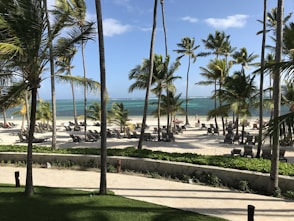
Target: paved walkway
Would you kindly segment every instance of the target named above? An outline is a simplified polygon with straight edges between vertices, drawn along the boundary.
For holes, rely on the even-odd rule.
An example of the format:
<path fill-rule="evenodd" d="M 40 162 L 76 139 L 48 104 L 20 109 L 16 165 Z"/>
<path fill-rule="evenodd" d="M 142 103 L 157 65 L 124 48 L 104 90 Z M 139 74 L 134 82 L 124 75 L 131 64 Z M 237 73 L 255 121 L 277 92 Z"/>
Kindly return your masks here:
<path fill-rule="evenodd" d="M 225 189 L 209 187 L 200 185 L 195 185 L 163 180 L 149 178 L 137 176 L 109 173 L 107 176 L 107 187 L 117 195 L 176 208 L 186 210 L 194 211 L 203 214 L 220 217 L 230 220 L 242 221 L 247 219 L 247 205 L 255 205 L 255 221 L 289 221 L 294 220 L 294 202 L 289 202 L 281 199 L 253 194 L 241 193 Z M 33 170 L 34 186 L 62 187 L 98 191 L 100 179 L 100 174 L 97 172 L 34 168 Z M 18 167 L 0 167 L 0 183 L 15 184 L 14 172 L 19 170 L 21 186 L 25 184 L 26 169 Z"/>

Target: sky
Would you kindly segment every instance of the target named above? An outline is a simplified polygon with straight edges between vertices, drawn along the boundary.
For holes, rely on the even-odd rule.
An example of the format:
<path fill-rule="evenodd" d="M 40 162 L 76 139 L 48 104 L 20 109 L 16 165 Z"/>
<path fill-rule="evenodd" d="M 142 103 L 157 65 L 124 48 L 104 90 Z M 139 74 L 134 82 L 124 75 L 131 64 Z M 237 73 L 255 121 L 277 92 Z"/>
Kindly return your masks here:
<path fill-rule="evenodd" d="M 202 40 L 206 40 L 209 34 L 213 34 L 217 31 L 223 31 L 230 36 L 231 46 L 238 49 L 245 47 L 249 53 L 260 55 L 261 47 L 261 36 L 255 34 L 262 29 L 262 24 L 257 20 L 262 20 L 263 14 L 263 0 L 207 0 L 203 1 L 195 0 L 164 0 L 165 20 L 167 32 L 168 52 L 170 56 L 170 63 L 174 62 L 179 55 L 174 50 L 178 49 L 177 44 L 185 37 L 195 38 L 195 44 L 200 46 L 195 52 L 195 54 L 209 51 L 205 48 Z M 149 59 L 152 26 L 154 1 L 150 0 L 101 0 L 103 21 L 106 65 L 106 85 L 110 98 L 144 98 L 146 91 L 135 90 L 131 93 L 128 92 L 129 86 L 134 82 L 127 79 L 131 69 L 142 64 L 143 59 Z M 213 95 L 213 87 L 196 85 L 200 81 L 205 80 L 201 75 L 200 67 L 206 67 L 208 63 L 215 56 L 198 57 L 195 63 L 192 63 L 189 73 L 189 97 L 209 96 Z M 87 77 L 100 82 L 98 36 L 95 40 L 87 42 L 85 47 L 86 73 Z M 154 52 L 165 56 L 165 50 L 164 35 L 161 14 L 161 4 L 158 0 L 157 21 Z M 185 97 L 188 58 L 184 57 L 181 61 L 181 66 L 174 74 L 183 77 L 174 82 L 177 89 L 177 94 L 181 93 Z M 71 99 L 71 90 L 68 84 L 56 82 L 56 99 Z M 83 76 L 81 48 L 73 60 L 73 75 Z M 50 99 L 50 80 L 44 77 L 39 93 L 41 99 Z M 86 0 L 87 8 L 87 19 L 96 22 L 95 0 Z M 294 0 L 285 0 L 285 16 L 294 10 Z M 277 0 L 268 0 L 267 11 L 277 6 Z M 83 98 L 83 88 L 76 87 L 75 91 L 78 98 Z M 86 96 L 90 99 L 100 98 L 100 94 L 90 93 Z M 246 70 L 247 75 L 254 71 L 254 67 Z M 55 0 L 49 0 L 50 6 L 54 4 Z M 289 20 L 294 22 L 294 16 Z M 254 61 L 260 62 L 260 57 Z M 257 78 L 256 85 L 260 85 Z M 49 71 L 43 75 L 49 75 Z"/>

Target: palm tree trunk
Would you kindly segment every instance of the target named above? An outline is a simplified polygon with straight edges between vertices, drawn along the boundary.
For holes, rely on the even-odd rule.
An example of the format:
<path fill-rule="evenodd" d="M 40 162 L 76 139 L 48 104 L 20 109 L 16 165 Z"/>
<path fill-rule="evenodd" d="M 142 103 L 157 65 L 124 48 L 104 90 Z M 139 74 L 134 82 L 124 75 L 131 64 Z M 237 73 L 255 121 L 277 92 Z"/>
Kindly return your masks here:
<path fill-rule="evenodd" d="M 87 137 L 87 91 L 86 82 L 84 85 L 84 136 L 86 140 Z M 84 42 L 82 39 L 82 56 L 83 66 L 84 76 L 84 80 L 86 80 L 86 67 L 85 63 L 84 48 Z"/>
<path fill-rule="evenodd" d="M 51 85 L 52 112 L 52 149 L 55 149 L 56 147 L 56 103 L 55 84 L 54 63 L 54 60 L 52 50 L 53 52 L 52 44 L 52 40 L 51 27 L 48 13 L 47 4 L 47 0 L 44 0 L 44 2 L 46 13 L 46 19 L 48 34 L 49 38 L 48 40 L 49 48 L 50 66 Z"/>
<path fill-rule="evenodd" d="M 159 142 L 161 138 L 160 135 L 160 129 L 161 125 L 160 124 L 161 112 L 160 107 L 161 109 L 161 92 L 162 94 L 161 89 L 158 96 L 158 108 L 157 112 L 158 116 L 158 131 L 157 129 L 158 135 L 158 140 Z"/>
<path fill-rule="evenodd" d="M 262 143 L 263 123 L 263 91 L 264 73 L 265 55 L 266 32 L 267 6 L 267 0 L 264 0 L 264 4 L 263 21 L 263 30 L 262 39 L 261 58 L 261 65 L 260 82 L 260 86 L 259 113 L 259 127 L 258 144 L 256 157 L 259 158 L 260 158 L 261 147 Z"/>
<path fill-rule="evenodd" d="M 185 107 L 186 114 L 186 120 L 185 125 L 189 125 L 188 112 L 188 95 L 189 81 L 189 77 L 190 63 L 191 57 L 189 54 L 188 65 L 187 75 L 186 79 L 187 77 L 186 82 L 186 109 Z"/>
<path fill-rule="evenodd" d="M 141 150 L 142 148 L 144 138 L 144 134 L 146 122 L 148 108 L 148 104 L 150 89 L 151 84 L 152 80 L 153 73 L 154 57 L 154 47 L 156 28 L 156 22 L 157 8 L 158 0 L 154 0 L 153 22 L 153 25 L 151 39 L 150 51 L 149 58 L 150 62 L 149 75 L 149 81 L 146 90 L 145 100 L 144 107 L 142 123 L 141 133 L 138 145 L 138 149 Z"/>
<path fill-rule="evenodd" d="M 107 121 L 106 102 L 107 98 L 106 97 L 106 77 L 105 62 L 104 43 L 103 32 L 102 15 L 101 4 L 100 0 L 96 0 L 96 8 L 97 20 L 98 32 L 99 46 L 100 64 L 101 94 L 101 148 L 101 162 L 100 183 L 100 189 L 99 193 L 104 195 L 107 194 L 107 181 L 106 177 L 107 171 L 107 152 L 106 145 L 107 147 L 106 138 Z"/>
<path fill-rule="evenodd" d="M 278 189 L 279 179 L 278 181 L 279 165 L 279 125 L 278 118 L 280 114 L 281 97 L 280 74 L 280 69 L 276 68 L 274 71 L 273 92 L 274 106 L 274 122 L 273 141 L 270 176 L 269 189 L 269 193 L 273 193 L 273 191 Z M 284 4 L 284 0 L 278 0 L 277 13 L 277 19 L 276 42 L 276 52 L 275 63 L 281 63 L 282 51 L 283 28 L 283 16 Z"/>
<path fill-rule="evenodd" d="M 69 83 L 71 84 L 72 95 L 73 103 L 73 108 L 74 122 L 76 126 L 78 125 L 77 114 L 76 108 L 76 104 L 75 95 L 73 82 Z"/>
<path fill-rule="evenodd" d="M 34 194 L 33 185 L 33 180 L 32 161 L 32 143 L 34 135 L 35 126 L 36 118 L 37 96 L 37 88 L 36 86 L 31 89 L 32 98 L 31 99 L 31 109 L 30 118 L 29 135 L 27 151 L 27 163 L 26 180 L 25 193 L 27 196 L 31 196 Z"/>
<path fill-rule="evenodd" d="M 166 55 L 165 62 L 168 55 L 168 51 L 167 36 L 165 21 L 164 4 L 164 0 L 162 0 L 160 1 L 161 5 L 162 19 L 163 28 L 164 32 L 165 46 L 165 57 Z M 167 96 L 167 128 L 167 134 L 169 134 L 169 133 L 170 127 L 169 129 L 170 116 L 169 112 L 170 112 L 169 93 L 168 86 L 166 90 Z M 166 62 L 164 63 L 166 72 L 167 70 L 168 70 Z M 160 135 L 160 128 L 158 128 L 158 132 Z M 168 74 L 166 73 L 167 78 L 168 76 Z"/>

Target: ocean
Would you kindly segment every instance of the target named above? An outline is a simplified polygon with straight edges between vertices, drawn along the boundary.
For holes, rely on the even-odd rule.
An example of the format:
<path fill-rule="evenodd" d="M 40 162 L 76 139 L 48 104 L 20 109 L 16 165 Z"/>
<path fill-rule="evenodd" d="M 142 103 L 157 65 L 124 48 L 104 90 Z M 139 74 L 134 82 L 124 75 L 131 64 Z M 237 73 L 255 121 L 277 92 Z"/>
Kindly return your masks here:
<path fill-rule="evenodd" d="M 195 97 L 189 99 L 188 108 L 188 112 L 190 116 L 195 116 L 196 114 L 200 116 L 207 116 L 209 110 L 214 109 L 214 100 L 208 97 Z M 124 105 L 124 108 L 129 110 L 129 116 L 142 116 L 144 107 L 144 99 L 127 99 L 110 99 L 107 105 L 107 110 L 110 110 L 111 106 L 114 102 L 121 103 L 121 101 Z M 57 107 L 56 114 L 58 118 L 68 118 L 73 116 L 73 103 L 71 99 L 57 99 L 56 102 Z M 83 115 L 84 107 L 84 100 L 79 98 L 76 102 L 77 115 Z M 158 101 L 155 99 L 150 99 L 148 107 L 148 116 L 156 109 L 157 105 L 156 102 Z M 7 111 L 7 117 L 10 117 L 16 111 L 20 109 L 19 107 Z M 99 102 L 99 100 L 89 99 L 88 98 L 87 103 L 88 108 L 94 101 Z M 251 115 L 257 117 L 259 114 L 258 110 L 251 110 Z M 264 117 L 270 117 L 270 111 L 268 110 L 264 112 Z M 286 113 L 289 108 L 284 106 L 282 109 L 282 113 Z M 185 110 L 185 103 L 184 101 L 183 106 Z M 45 101 L 51 102 L 49 99 Z M 17 116 L 14 117 L 18 118 Z"/>

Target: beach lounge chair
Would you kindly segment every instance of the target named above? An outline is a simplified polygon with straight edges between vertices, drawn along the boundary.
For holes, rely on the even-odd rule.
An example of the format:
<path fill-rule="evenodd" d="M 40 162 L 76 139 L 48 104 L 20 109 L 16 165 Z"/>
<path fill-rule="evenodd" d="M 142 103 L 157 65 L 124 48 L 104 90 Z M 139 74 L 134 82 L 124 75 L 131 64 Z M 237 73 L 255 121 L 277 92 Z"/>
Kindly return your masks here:
<path fill-rule="evenodd" d="M 262 158 L 267 159 L 271 159 L 271 149 L 263 149 L 262 152 Z"/>
<path fill-rule="evenodd" d="M 200 130 L 201 129 L 206 129 L 207 128 L 204 122 L 203 124 L 202 122 Z"/>
<path fill-rule="evenodd" d="M 81 142 L 82 140 L 79 136 L 71 134 L 70 135 L 71 139 L 72 137 L 73 142 L 77 143 L 75 142 Z"/>
<path fill-rule="evenodd" d="M 91 131 L 93 130 L 88 130 L 88 131 L 91 135 L 95 137 L 96 141 L 97 140 L 100 138 L 100 135 L 97 130 Z"/>
<path fill-rule="evenodd" d="M 87 138 L 86 142 L 96 142 L 97 141 L 96 137 L 91 134 L 92 133 L 87 133 Z"/>
<path fill-rule="evenodd" d="M 270 160 L 272 155 L 271 150 L 272 149 L 265 149 L 263 150 L 262 151 L 262 158 L 267 159 L 269 159 Z M 285 154 L 286 150 L 282 149 L 280 149 L 279 154 L 279 159 L 280 161 L 284 161 L 287 162 L 287 157 L 286 159 Z"/>
<path fill-rule="evenodd" d="M 17 134 L 19 138 L 19 142 L 27 142 L 27 140 L 25 136 L 23 136 L 19 131 Z"/>
<path fill-rule="evenodd" d="M 245 144 L 251 145 L 255 145 L 255 141 L 253 139 L 254 137 L 250 135 L 249 134 L 246 138 Z"/>
<path fill-rule="evenodd" d="M 213 133 L 215 136 L 215 134 L 219 135 L 219 129 L 215 127 L 214 129 L 213 127 Z"/>
<path fill-rule="evenodd" d="M 284 150 L 280 149 L 279 154 L 279 159 L 280 161 L 284 161 L 287 162 L 287 157 L 286 159 L 285 154 L 286 150 L 282 149 Z"/>
<path fill-rule="evenodd" d="M 33 137 L 32 143 L 40 143 L 45 142 L 50 138 L 37 138 Z M 23 142 L 28 142 L 29 141 L 29 137 L 28 134 L 23 134 L 25 135 L 21 134 L 22 137 L 25 136 L 25 138 Z"/>
<path fill-rule="evenodd" d="M 253 149 L 252 145 L 244 145 L 244 150 L 243 157 L 248 157 L 249 155 L 252 159 L 254 155 L 253 154 Z"/>
<path fill-rule="evenodd" d="M 210 128 L 207 128 L 207 135 L 210 135 L 208 134 L 212 135 L 212 128 L 208 127 Z"/>
<path fill-rule="evenodd" d="M 156 137 L 151 135 L 151 133 L 144 133 L 144 140 L 147 141 L 151 141 L 155 140 Z"/>
<path fill-rule="evenodd" d="M 224 143 L 233 144 L 233 134 L 232 133 L 228 133 L 225 135 L 224 142 Z"/>
<path fill-rule="evenodd" d="M 236 134 L 235 134 L 233 138 L 233 143 L 237 142 L 239 145 L 240 141 L 240 135 Z"/>
<path fill-rule="evenodd" d="M 231 156 L 241 156 L 241 151 L 243 150 L 235 148 L 231 151 Z"/>

